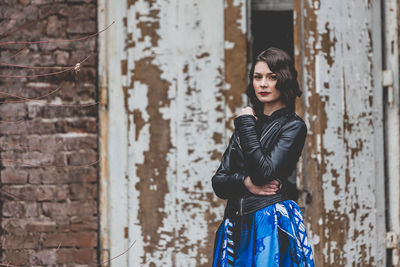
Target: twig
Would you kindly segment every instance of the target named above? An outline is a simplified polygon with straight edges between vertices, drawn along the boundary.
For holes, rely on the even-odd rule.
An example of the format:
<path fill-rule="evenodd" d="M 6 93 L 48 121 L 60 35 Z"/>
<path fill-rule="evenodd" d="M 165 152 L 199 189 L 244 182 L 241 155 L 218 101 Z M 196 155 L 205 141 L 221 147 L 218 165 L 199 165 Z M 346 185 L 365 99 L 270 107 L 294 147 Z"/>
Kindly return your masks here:
<path fill-rule="evenodd" d="M 10 96 L 17 98 L 22 99 L 21 101 L 8 101 L 0 102 L 0 104 L 17 103 L 26 102 L 30 101 L 41 104 L 50 106 L 54 106 L 73 107 L 88 107 L 93 106 L 98 104 L 99 102 L 90 103 L 82 104 L 59 104 L 49 103 L 41 101 L 38 101 L 38 99 L 43 98 L 52 94 L 59 90 L 62 87 L 60 87 L 47 94 L 43 95 L 39 97 L 33 98 L 27 98 L 4 92 L 0 92 L 0 94 L 2 94 Z"/>
<path fill-rule="evenodd" d="M 61 86 L 54 90 L 44 95 L 38 96 L 40 97 L 31 98 L 27 98 L 13 94 L 5 92 L 1 92 L 0 90 L 0 96 L 1 94 L 5 95 L 19 99 L 23 99 L 22 100 L 16 101 L 6 101 L 0 102 L 0 104 L 18 103 L 27 102 L 27 101 L 36 100 L 49 96 L 53 94 L 61 89 Z"/>
<path fill-rule="evenodd" d="M 100 266 L 106 263 L 108 263 L 117 258 L 127 253 L 133 246 L 136 242 L 136 240 L 128 247 L 129 248 L 120 254 L 114 257 L 99 264 L 94 265 L 96 266 Z"/>
<path fill-rule="evenodd" d="M 14 67 L 19 68 L 37 69 L 70 69 L 75 67 L 77 65 L 65 67 L 59 66 L 50 67 L 46 66 L 40 66 L 22 65 L 8 63 L 4 63 L 0 62 L 0 66 Z"/>
<path fill-rule="evenodd" d="M 26 46 L 20 50 L 15 54 L 8 58 L 11 59 L 15 57 L 21 53 L 29 47 L 27 46 Z"/>
<path fill-rule="evenodd" d="M 39 77 L 55 75 L 60 74 L 66 72 L 70 70 L 74 70 L 75 69 L 88 59 L 88 58 L 93 55 L 91 54 L 88 56 L 83 60 L 78 63 L 74 66 L 72 67 L 68 67 L 68 68 L 61 71 L 48 73 L 43 74 L 29 75 L 0 75 L 0 78 L 28 78 Z"/>
<path fill-rule="evenodd" d="M 55 43 L 72 42 L 84 40 L 91 38 L 105 31 L 115 23 L 115 21 L 114 20 L 111 24 L 104 29 L 94 34 L 89 35 L 82 37 L 74 39 L 62 39 L 52 40 L 34 41 L 10 41 L 0 42 L 0 47 L 1 45 L 14 44 L 36 44 L 51 43 Z"/>

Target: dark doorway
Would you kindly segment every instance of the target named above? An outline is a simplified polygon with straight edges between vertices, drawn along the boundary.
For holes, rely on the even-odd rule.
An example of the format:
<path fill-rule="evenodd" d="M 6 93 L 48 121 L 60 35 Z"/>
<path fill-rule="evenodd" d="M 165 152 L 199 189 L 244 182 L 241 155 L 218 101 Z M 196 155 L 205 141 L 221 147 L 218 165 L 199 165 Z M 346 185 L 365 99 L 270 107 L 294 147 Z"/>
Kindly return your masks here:
<path fill-rule="evenodd" d="M 251 22 L 252 44 L 251 43 L 252 51 L 252 60 L 254 60 L 257 55 L 264 50 L 270 47 L 276 47 L 284 50 L 294 59 L 293 22 L 293 11 L 280 11 L 256 10 L 253 5 L 251 16 Z"/>

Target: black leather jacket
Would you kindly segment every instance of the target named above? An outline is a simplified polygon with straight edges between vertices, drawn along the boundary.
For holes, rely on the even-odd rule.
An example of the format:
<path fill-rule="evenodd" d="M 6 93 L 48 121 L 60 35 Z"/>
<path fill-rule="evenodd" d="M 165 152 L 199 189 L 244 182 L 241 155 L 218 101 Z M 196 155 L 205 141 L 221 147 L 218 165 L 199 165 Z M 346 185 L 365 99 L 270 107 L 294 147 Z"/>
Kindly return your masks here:
<path fill-rule="evenodd" d="M 302 151 L 307 133 L 307 128 L 303 120 L 287 108 L 283 108 L 274 112 L 263 124 L 262 120 L 256 127 L 256 119 L 251 115 L 242 115 L 234 119 L 235 129 L 228 147 L 223 155 L 221 163 L 218 169 L 212 179 L 212 186 L 217 196 L 228 201 L 225 211 L 225 216 L 243 215 L 248 214 L 267 206 L 291 198 L 287 195 L 288 181 L 288 177 L 295 172 L 296 164 Z M 244 178 L 249 175 L 254 185 L 263 185 L 273 180 L 279 179 L 282 183 L 282 187 L 275 195 L 267 196 L 260 196 L 250 193 L 244 185 Z"/>

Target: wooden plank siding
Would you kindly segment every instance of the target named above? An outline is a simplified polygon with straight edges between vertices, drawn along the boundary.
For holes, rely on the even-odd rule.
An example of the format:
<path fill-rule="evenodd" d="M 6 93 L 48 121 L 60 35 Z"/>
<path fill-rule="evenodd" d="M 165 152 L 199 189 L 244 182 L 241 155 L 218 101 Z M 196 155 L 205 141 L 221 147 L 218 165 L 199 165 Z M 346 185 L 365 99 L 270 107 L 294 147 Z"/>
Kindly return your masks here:
<path fill-rule="evenodd" d="M 101 238 L 102 262 L 126 250 L 134 242 L 134 246 L 125 254 L 111 262 L 111 266 L 210 266 L 215 232 L 223 216 L 224 202 L 217 199 L 212 190 L 210 180 L 218 165 L 232 131 L 232 117 L 244 102 L 243 93 L 247 84 L 246 7 L 246 1 L 229 0 L 225 1 L 177 1 L 144 0 L 111 2 L 103 0 L 99 5 L 99 21 L 105 25 L 116 22 L 100 41 L 100 78 L 103 101 L 101 116 L 102 137 L 100 141 L 102 150 L 101 195 Z"/>
<path fill-rule="evenodd" d="M 320 1 L 303 0 L 295 2 L 296 63 L 301 72 L 302 87 L 304 92 L 302 111 L 309 130 L 302 161 L 302 190 L 309 193 L 308 200 L 302 203 L 306 208 L 306 220 L 309 226 L 309 234 L 314 247 L 317 266 L 385 266 L 385 228 L 383 142 L 383 112 L 381 74 L 381 38 L 380 1 Z"/>

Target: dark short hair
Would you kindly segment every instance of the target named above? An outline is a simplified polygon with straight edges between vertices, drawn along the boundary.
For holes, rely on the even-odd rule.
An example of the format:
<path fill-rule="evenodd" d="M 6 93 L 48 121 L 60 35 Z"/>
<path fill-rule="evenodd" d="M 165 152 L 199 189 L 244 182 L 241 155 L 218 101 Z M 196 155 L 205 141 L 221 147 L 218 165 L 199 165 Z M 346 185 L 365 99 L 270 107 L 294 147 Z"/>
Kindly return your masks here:
<path fill-rule="evenodd" d="M 281 97 L 281 101 L 290 109 L 294 110 L 295 100 L 296 96 L 300 97 L 302 93 L 299 87 L 297 79 L 297 72 L 294 66 L 293 60 L 291 58 L 286 52 L 282 50 L 277 48 L 272 47 L 262 52 L 257 56 L 255 61 L 249 73 L 249 83 L 246 90 L 246 93 L 257 115 L 263 114 L 263 104 L 257 99 L 253 85 L 253 80 L 255 65 L 259 62 L 265 62 L 273 73 L 275 73 L 277 77 L 276 89 L 279 90 Z"/>

